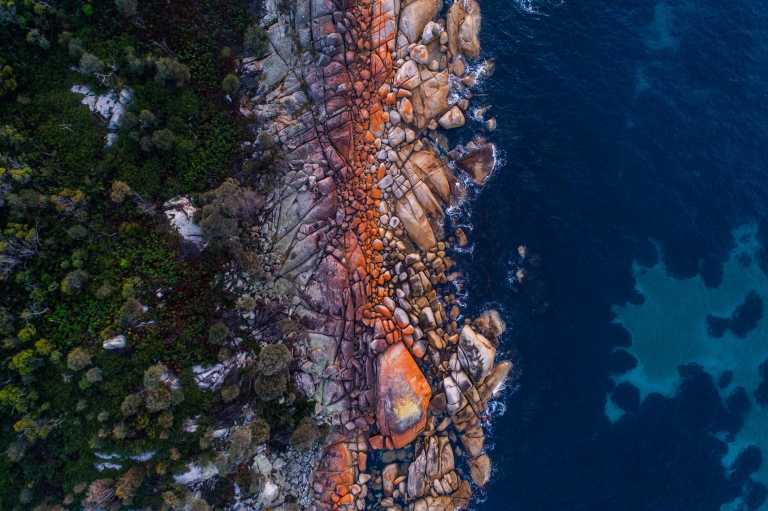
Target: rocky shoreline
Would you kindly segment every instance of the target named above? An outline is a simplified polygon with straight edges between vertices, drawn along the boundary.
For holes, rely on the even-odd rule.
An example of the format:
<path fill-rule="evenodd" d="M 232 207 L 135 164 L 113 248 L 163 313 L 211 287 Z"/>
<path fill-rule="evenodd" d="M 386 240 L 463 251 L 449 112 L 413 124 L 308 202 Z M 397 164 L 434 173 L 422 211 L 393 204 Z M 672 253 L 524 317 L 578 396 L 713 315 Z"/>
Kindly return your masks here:
<path fill-rule="evenodd" d="M 472 321 L 457 322 L 461 312 L 448 286 L 459 274 L 451 271 L 450 242 L 465 243 L 463 232 L 444 242 L 444 210 L 465 195 L 459 171 L 481 185 L 494 167 L 496 148 L 479 139 L 440 157 L 437 131 L 463 126 L 478 72 L 467 72 L 479 57 L 480 8 L 475 0 L 460 0 L 444 9 L 442 0 L 298 0 L 287 13 L 268 2 L 268 33 L 273 52 L 261 60 L 244 60 L 240 79 L 255 92 L 241 103 L 241 112 L 258 123 L 269 137 L 280 144 L 289 165 L 270 199 L 269 213 L 256 235 L 265 249 L 261 263 L 268 277 L 257 282 L 234 271 L 228 274 L 228 288 L 238 293 L 291 304 L 290 312 L 308 331 L 306 342 L 294 344 L 294 387 L 317 402 L 313 418 L 332 427 L 321 452 L 303 459 L 304 485 L 296 504 L 303 509 L 404 509 L 437 511 L 468 507 L 473 484 L 481 488 L 491 477 L 491 460 L 484 452 L 484 423 L 490 418 L 487 403 L 503 385 L 513 366 L 509 361 L 495 362 L 498 339 L 506 326 L 493 310 Z M 273 508 L 283 503 L 285 494 L 295 494 L 297 482 L 282 476 L 258 502 Z M 260 471 L 271 478 L 272 462 L 262 453 Z M 496 128 L 492 118 L 485 125 Z"/>

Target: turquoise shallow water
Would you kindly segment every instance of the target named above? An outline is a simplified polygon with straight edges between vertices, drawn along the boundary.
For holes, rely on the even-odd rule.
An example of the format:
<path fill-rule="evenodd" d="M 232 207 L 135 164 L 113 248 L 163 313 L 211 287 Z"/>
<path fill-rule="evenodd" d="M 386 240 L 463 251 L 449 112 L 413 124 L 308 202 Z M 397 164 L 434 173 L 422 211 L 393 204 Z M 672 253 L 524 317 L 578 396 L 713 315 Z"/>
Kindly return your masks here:
<path fill-rule="evenodd" d="M 490 106 L 500 128 L 489 137 L 504 151 L 504 163 L 469 208 L 451 220 L 469 226 L 472 249 L 456 256 L 469 273 L 466 289 L 471 313 L 493 306 L 501 310 L 511 325 L 503 349 L 515 360 L 518 380 L 505 399 L 506 413 L 493 424 L 494 478 L 478 509 L 542 510 L 689 510 L 766 509 L 768 470 L 762 461 L 768 448 L 760 366 L 768 357 L 762 301 L 768 298 L 766 274 L 766 134 L 768 130 L 768 4 L 744 1 L 591 2 L 486 0 L 482 4 L 484 57 L 496 57 L 497 73 L 482 84 L 472 103 Z M 466 140 L 482 127 L 472 121 L 456 138 Z M 517 246 L 526 244 L 529 255 L 521 261 Z M 512 278 L 520 267 L 527 273 L 521 283 Z"/>

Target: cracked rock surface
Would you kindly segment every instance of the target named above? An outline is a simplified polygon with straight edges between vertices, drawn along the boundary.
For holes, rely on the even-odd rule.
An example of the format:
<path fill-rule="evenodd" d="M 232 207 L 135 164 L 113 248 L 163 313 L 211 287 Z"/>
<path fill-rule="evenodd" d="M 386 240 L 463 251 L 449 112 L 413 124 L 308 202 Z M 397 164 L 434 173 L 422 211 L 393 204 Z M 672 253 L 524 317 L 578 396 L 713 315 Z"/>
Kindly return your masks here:
<path fill-rule="evenodd" d="M 245 282 L 242 289 L 263 298 L 281 297 L 308 331 L 307 342 L 301 347 L 295 386 L 317 403 L 314 418 L 332 427 L 317 462 L 311 459 L 312 481 L 296 503 L 301 509 L 404 509 L 437 511 L 468 507 L 473 487 L 483 487 L 491 479 L 491 460 L 484 452 L 484 422 L 489 421 L 488 402 L 503 385 L 513 366 L 509 361 L 496 362 L 496 348 L 505 327 L 496 314 L 488 313 L 474 322 L 458 323 L 460 312 L 447 293 L 455 277 L 443 228 L 446 209 L 464 196 L 463 181 L 430 140 L 436 129 L 452 129 L 465 124 L 466 99 L 459 102 L 476 80 L 465 71 L 479 56 L 480 6 L 473 0 L 464 0 L 445 7 L 442 0 L 296 0 L 287 14 L 268 6 L 272 52 L 262 60 L 245 59 L 240 73 L 255 95 L 242 101 L 241 112 L 260 122 L 286 153 L 289 164 L 270 198 L 269 214 L 257 235 L 267 248 L 262 267 L 276 269 L 268 285 Z M 495 150 L 489 146 L 465 157 L 466 171 L 479 184 L 493 168 Z M 269 505 L 280 503 L 280 482 L 297 483 L 289 477 L 275 477 Z M 212 386 L 219 376 L 210 375 Z"/>

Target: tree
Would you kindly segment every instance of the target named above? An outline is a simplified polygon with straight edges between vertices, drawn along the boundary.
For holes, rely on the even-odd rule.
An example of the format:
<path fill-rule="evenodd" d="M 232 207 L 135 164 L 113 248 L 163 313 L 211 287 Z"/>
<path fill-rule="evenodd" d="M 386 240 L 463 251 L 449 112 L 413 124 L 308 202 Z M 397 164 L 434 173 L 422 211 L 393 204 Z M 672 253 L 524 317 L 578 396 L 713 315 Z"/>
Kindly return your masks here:
<path fill-rule="evenodd" d="M 112 186 L 110 196 L 111 200 L 117 203 L 122 203 L 127 195 L 132 191 L 129 186 L 123 182 L 119 181 L 115 181 Z"/>
<path fill-rule="evenodd" d="M 121 404 L 121 410 L 124 416 L 127 417 L 134 415 L 139 409 L 141 405 L 141 397 L 136 394 L 129 394 L 125 398 Z"/>
<path fill-rule="evenodd" d="M 289 442 L 291 446 L 300 451 L 309 451 L 320 437 L 320 432 L 314 420 L 310 417 L 304 417 L 294 431 Z"/>
<path fill-rule="evenodd" d="M 83 505 L 87 507 L 98 508 L 106 508 L 114 498 L 116 493 L 114 480 L 110 479 L 100 479 L 91 483 L 88 489 L 87 498 L 83 501 Z"/>
<path fill-rule="evenodd" d="M 39 240 L 37 230 L 28 226 L 23 224 L 9 223 L 7 227 L 0 235 L 0 280 L 4 280 L 13 270 L 17 266 L 38 253 Z"/>
<path fill-rule="evenodd" d="M 222 82 L 222 88 L 226 93 L 231 94 L 237 91 L 240 86 L 240 82 L 236 75 L 231 73 L 226 75 Z"/>
<path fill-rule="evenodd" d="M 156 71 L 155 81 L 161 85 L 166 85 L 170 82 L 174 82 L 177 87 L 182 87 L 190 80 L 191 76 L 189 69 L 187 66 L 179 62 L 175 58 L 163 57 L 158 60 L 156 66 L 157 70 Z"/>
<path fill-rule="evenodd" d="M 42 48 L 42 49 L 47 50 L 50 48 L 50 43 L 41 32 L 39 29 L 31 29 L 27 34 L 26 38 L 27 42 L 32 44 L 36 44 Z"/>
<path fill-rule="evenodd" d="M 223 343 L 226 339 L 229 333 L 229 329 L 222 323 L 220 322 L 213 325 L 209 330 L 209 342 L 213 344 L 219 344 Z"/>
<path fill-rule="evenodd" d="M 94 55 L 86 52 L 81 55 L 79 68 L 82 73 L 87 76 L 93 76 L 104 71 L 105 65 L 99 58 Z"/>
<path fill-rule="evenodd" d="M 235 258 L 238 265 L 245 270 L 253 278 L 260 278 L 264 273 L 261 264 L 259 253 L 255 251 L 245 251 L 240 243 L 235 244 Z"/>
<path fill-rule="evenodd" d="M 90 365 L 92 357 L 88 351 L 81 347 L 77 347 L 70 352 L 67 358 L 67 364 L 68 368 L 74 371 L 78 371 Z"/>
<path fill-rule="evenodd" d="M 269 50 L 269 41 L 267 33 L 260 25 L 253 25 L 246 30 L 244 41 L 244 48 L 254 56 L 260 58 L 266 54 Z"/>
<path fill-rule="evenodd" d="M 172 396 L 171 392 L 166 385 L 162 384 L 148 390 L 146 394 L 146 405 L 148 410 L 153 413 L 164 410 L 170 407 L 172 403 Z"/>
<path fill-rule="evenodd" d="M 80 291 L 88 280 L 88 273 L 81 269 L 77 269 L 68 273 L 61 283 L 61 291 L 68 294 L 75 294 Z"/>
<path fill-rule="evenodd" d="M 131 499 L 134 497 L 136 491 L 143 481 L 146 475 L 144 468 L 138 466 L 134 466 L 125 473 L 117 482 L 115 489 L 115 493 L 118 498 L 122 500 Z"/>
<path fill-rule="evenodd" d="M 95 294 L 96 298 L 102 300 L 106 299 L 110 297 L 114 291 L 114 288 L 108 283 L 103 283 L 97 290 Z"/>
<path fill-rule="evenodd" d="M 14 370 L 18 371 L 21 376 L 31 373 L 35 368 L 33 364 L 36 360 L 34 350 L 30 349 L 22 351 L 13 356 L 9 364 L 9 367 Z"/>
<path fill-rule="evenodd" d="M 152 142 L 154 146 L 164 151 L 168 151 L 172 150 L 175 142 L 175 137 L 172 131 L 166 128 L 167 129 L 156 130 L 152 135 Z"/>
<path fill-rule="evenodd" d="M 113 437 L 119 440 L 124 439 L 129 436 L 129 432 L 130 432 L 128 428 L 124 422 L 118 422 L 113 428 L 112 433 Z"/>
<path fill-rule="evenodd" d="M 103 374 L 100 368 L 95 367 L 88 370 L 85 375 L 86 380 L 91 384 L 96 383 L 102 381 L 103 377 Z"/>
<path fill-rule="evenodd" d="M 123 17 L 128 18 L 132 17 L 137 13 L 138 0 L 115 0 L 116 6 L 119 12 Z"/>
<path fill-rule="evenodd" d="M 262 375 L 271 376 L 287 370 L 292 358 L 291 353 L 285 345 L 281 344 L 273 344 L 264 347 L 259 354 L 259 370 Z"/>
<path fill-rule="evenodd" d="M 161 379 L 167 370 L 165 366 L 161 364 L 156 365 L 152 366 L 146 370 L 143 377 L 143 381 L 146 388 L 150 389 L 154 389 L 160 383 Z"/>
<path fill-rule="evenodd" d="M 229 178 L 217 189 L 202 195 L 201 200 L 203 206 L 199 223 L 207 239 L 231 243 L 235 241 L 235 236 L 239 222 L 250 220 L 263 205 L 257 194 L 248 188 L 241 187 L 237 180 Z"/>

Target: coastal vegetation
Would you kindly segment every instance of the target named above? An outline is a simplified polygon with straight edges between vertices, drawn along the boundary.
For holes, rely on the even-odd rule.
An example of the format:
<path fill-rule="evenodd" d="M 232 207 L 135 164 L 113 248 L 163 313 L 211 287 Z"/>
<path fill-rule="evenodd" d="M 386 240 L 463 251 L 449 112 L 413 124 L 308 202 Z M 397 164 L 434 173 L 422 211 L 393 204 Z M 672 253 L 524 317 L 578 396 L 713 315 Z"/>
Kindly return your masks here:
<path fill-rule="evenodd" d="M 230 479 L 237 475 L 239 459 L 266 441 L 278 449 L 293 444 L 304 449 L 320 436 L 302 421 L 314 404 L 293 394 L 287 371 L 291 356 L 285 345 L 276 351 L 237 336 L 242 316 L 223 312 L 239 309 L 290 322 L 284 310 L 263 302 L 240 303 L 221 289 L 222 271 L 233 257 L 254 276 L 261 274 L 258 261 L 237 236 L 248 227 L 264 198 L 231 178 L 243 165 L 242 143 L 253 131 L 237 113 L 239 82 L 235 72 L 243 54 L 264 54 L 269 43 L 254 11 L 242 0 L 165 1 L 141 0 L 41 2 L 1 0 L 0 5 L 0 344 L 3 377 L 0 383 L 0 509 L 131 509 L 174 509 L 188 505 L 197 511 L 226 504 L 232 497 L 222 484 L 204 494 L 191 494 L 173 479 L 191 462 L 215 462 Z M 170 228 L 161 208 L 164 202 L 183 193 L 203 204 L 200 221 L 209 245 L 203 252 Z M 232 357 L 235 349 L 249 360 L 216 388 L 200 388 L 192 367 L 210 368 Z M 117 124 L 90 111 L 72 85 L 85 86 L 96 97 L 120 97 L 125 110 Z M 224 441 L 212 434 L 222 420 L 245 405 L 253 408 L 252 419 Z M 283 338 L 283 329 L 268 329 L 272 343 Z M 274 159 L 263 169 L 249 163 L 249 171 L 269 171 Z"/>

